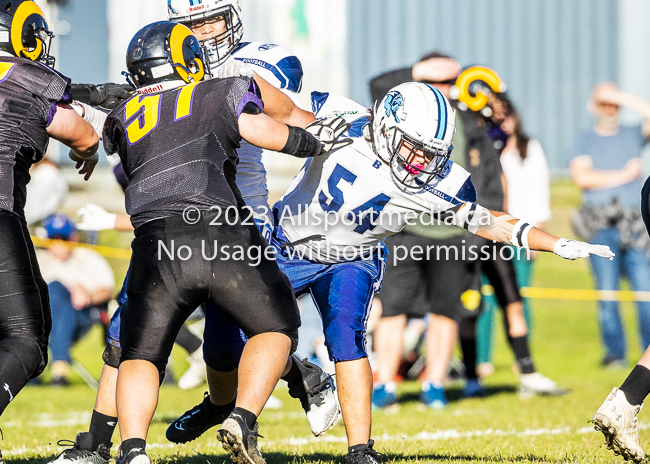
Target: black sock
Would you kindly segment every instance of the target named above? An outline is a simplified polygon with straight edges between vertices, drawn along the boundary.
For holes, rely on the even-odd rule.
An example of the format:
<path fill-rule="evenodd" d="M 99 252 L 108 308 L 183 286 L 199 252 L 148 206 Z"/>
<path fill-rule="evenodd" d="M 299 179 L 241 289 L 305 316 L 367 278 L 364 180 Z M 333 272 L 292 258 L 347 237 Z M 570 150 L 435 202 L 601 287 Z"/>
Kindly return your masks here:
<path fill-rule="evenodd" d="M 508 336 L 511 348 L 513 351 L 521 370 L 521 374 L 530 374 L 535 372 L 535 368 L 530 353 L 527 335 L 515 337 Z"/>
<path fill-rule="evenodd" d="M 476 371 L 476 363 L 477 355 L 476 338 L 467 338 L 461 337 L 460 340 L 462 354 L 463 358 L 463 362 L 465 367 L 465 375 L 467 380 L 474 380 L 479 378 Z"/>
<path fill-rule="evenodd" d="M 257 416 L 253 413 L 247 410 L 242 408 L 237 407 L 233 409 L 233 414 L 237 414 L 241 416 L 244 420 L 246 424 L 249 429 L 253 429 L 257 420 Z"/>
<path fill-rule="evenodd" d="M 0 385 L 3 385 L 0 388 L 0 414 L 2 414 L 8 405 L 25 385 L 29 379 L 24 370 L 22 364 L 17 357 L 10 353 L 6 352 L 0 352 Z"/>
<path fill-rule="evenodd" d="M 112 444 L 112 436 L 117 424 L 117 417 L 107 416 L 93 409 L 89 430 L 93 438 L 93 450 L 96 450 L 100 444 L 106 444 L 109 448 Z"/>
<path fill-rule="evenodd" d="M 208 407 L 212 413 L 219 413 L 225 411 L 226 411 L 230 412 L 234 410 L 236 401 L 236 398 L 231 402 L 227 404 L 223 405 L 216 405 L 212 403 L 208 396 L 207 401 Z"/>
<path fill-rule="evenodd" d="M 145 449 L 146 445 L 146 441 L 143 439 L 136 438 L 132 438 L 123 441 L 120 446 L 121 454 L 122 456 L 126 456 L 130 450 L 138 448 Z"/>
<path fill-rule="evenodd" d="M 290 371 L 281 379 L 288 383 L 290 396 L 294 398 L 301 398 L 306 396 L 306 391 L 302 382 L 302 376 L 300 370 L 297 365 L 294 358 Z"/>
<path fill-rule="evenodd" d="M 650 370 L 649 370 L 643 366 L 637 364 L 630 373 L 621 386 L 620 389 L 625 395 L 628 401 L 632 405 L 641 405 L 650 392 Z"/>

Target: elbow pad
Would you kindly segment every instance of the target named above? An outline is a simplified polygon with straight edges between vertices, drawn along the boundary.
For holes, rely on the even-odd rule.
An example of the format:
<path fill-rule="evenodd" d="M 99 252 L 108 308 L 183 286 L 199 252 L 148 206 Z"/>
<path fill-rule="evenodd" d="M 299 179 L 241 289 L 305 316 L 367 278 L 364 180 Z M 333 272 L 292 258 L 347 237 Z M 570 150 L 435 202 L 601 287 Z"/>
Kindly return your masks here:
<path fill-rule="evenodd" d="M 281 152 L 300 158 L 305 158 L 317 156 L 323 153 L 323 148 L 321 142 L 305 130 L 304 129 L 292 126 L 288 126 L 289 130 L 289 136 L 286 143 Z"/>

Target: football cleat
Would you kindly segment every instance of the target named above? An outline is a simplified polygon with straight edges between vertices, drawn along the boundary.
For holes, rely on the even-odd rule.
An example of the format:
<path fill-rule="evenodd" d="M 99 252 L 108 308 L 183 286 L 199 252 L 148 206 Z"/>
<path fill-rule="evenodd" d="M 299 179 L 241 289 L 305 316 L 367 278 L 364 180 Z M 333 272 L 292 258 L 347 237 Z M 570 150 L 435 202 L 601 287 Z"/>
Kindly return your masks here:
<path fill-rule="evenodd" d="M 232 454 L 231 457 L 232 462 L 236 464 L 267 464 L 259 450 L 257 444 L 257 437 L 261 437 L 258 433 L 259 425 L 256 421 L 254 428 L 251 431 L 246 424 L 244 419 L 238 414 L 232 413 L 224 422 L 222 426 L 217 432 L 217 439 L 221 442 L 224 449 Z"/>
<path fill-rule="evenodd" d="M 301 372 L 302 382 L 296 384 L 288 383 L 289 391 L 291 396 L 300 400 L 303 408 L 306 413 L 308 422 L 313 435 L 319 437 L 332 428 L 341 416 L 341 410 L 332 376 L 325 373 L 321 368 L 305 359 L 301 361 L 296 357 L 292 355 L 292 360 Z"/>
<path fill-rule="evenodd" d="M 182 390 L 186 390 L 198 387 L 207 381 L 206 365 L 203 359 L 203 350 L 198 348 L 188 359 L 190 366 L 180 378 L 178 381 L 178 387 Z"/>
<path fill-rule="evenodd" d="M 346 457 L 346 464 L 378 464 L 379 462 L 380 455 L 377 451 L 373 449 L 374 442 L 371 438 L 367 444 L 357 445 L 348 448 L 348 453 Z"/>
<path fill-rule="evenodd" d="M 61 453 L 53 460 L 47 464 L 108 464 L 110 459 L 110 448 L 113 443 L 104 444 L 100 444 L 95 451 L 93 448 L 93 438 L 91 432 L 82 432 L 77 435 L 74 442 L 67 440 L 61 440 L 56 443 L 60 446 L 67 446 L 70 447 Z"/>
<path fill-rule="evenodd" d="M 389 391 L 386 384 L 381 384 L 373 389 L 372 396 L 372 407 L 375 409 L 383 409 L 396 404 L 397 400 L 396 395 L 394 391 Z"/>
<path fill-rule="evenodd" d="M 614 388 L 592 418 L 596 430 L 602 432 L 605 437 L 605 442 L 608 448 L 614 451 L 615 455 L 621 455 L 626 460 L 640 462 L 644 461 L 644 453 L 640 443 L 638 432 L 638 422 L 637 415 L 644 405 L 630 405 L 623 391 Z"/>
<path fill-rule="evenodd" d="M 129 450 L 125 456 L 120 448 L 118 455 L 116 459 L 116 464 L 152 464 L 148 456 L 143 448 L 134 448 Z"/>
<path fill-rule="evenodd" d="M 570 390 L 559 388 L 554 381 L 544 376 L 538 372 L 528 374 L 522 374 L 520 377 L 519 397 L 523 399 L 535 396 L 559 396 L 564 395 L 570 392 Z"/>
<path fill-rule="evenodd" d="M 420 399 L 423 404 L 429 408 L 434 409 L 443 409 L 448 406 L 448 402 L 446 398 L 444 386 L 437 386 L 429 382 L 423 382 L 422 389 Z"/>
<path fill-rule="evenodd" d="M 203 402 L 191 409 L 187 411 L 177 419 L 171 423 L 166 432 L 166 438 L 170 441 L 176 443 L 186 443 L 196 439 L 209 429 L 223 422 L 229 415 L 233 409 L 219 413 L 215 413 L 211 404 L 208 392 L 205 392 Z M 232 404 L 234 409 L 234 401 Z"/>
<path fill-rule="evenodd" d="M 487 395 L 485 388 L 481 384 L 479 379 L 468 379 L 465 384 L 463 391 L 463 398 L 472 398 L 483 397 Z"/>

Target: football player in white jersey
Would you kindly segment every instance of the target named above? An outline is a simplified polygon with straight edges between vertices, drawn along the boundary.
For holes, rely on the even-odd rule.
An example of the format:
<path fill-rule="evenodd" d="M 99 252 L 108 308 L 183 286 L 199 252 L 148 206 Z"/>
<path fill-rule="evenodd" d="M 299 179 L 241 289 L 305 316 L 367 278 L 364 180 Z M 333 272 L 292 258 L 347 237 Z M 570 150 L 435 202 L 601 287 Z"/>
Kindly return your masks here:
<path fill-rule="evenodd" d="M 236 74 L 247 74 L 254 71 L 256 80 L 260 86 L 265 105 L 271 104 L 264 94 L 267 83 L 281 90 L 299 106 L 298 94 L 302 86 L 303 70 L 299 59 L 289 50 L 278 45 L 264 42 L 242 42 L 243 34 L 243 26 L 241 20 L 241 0 L 204 0 L 195 6 L 190 0 L 169 0 L 168 14 L 169 20 L 181 23 L 189 27 L 204 47 L 214 77 L 224 77 Z M 262 161 L 262 149 L 244 142 L 238 151 L 239 161 L 237 175 L 237 184 L 247 205 L 253 208 L 260 218 L 264 218 L 270 223 L 266 174 Z M 302 120 L 306 125 L 312 120 L 311 113 L 296 111 L 296 118 L 307 118 Z"/>
<path fill-rule="evenodd" d="M 310 293 L 321 313 L 328 352 L 336 367 L 338 392 L 348 439 L 347 464 L 374 464 L 379 457 L 370 438 L 371 420 L 372 375 L 365 345 L 366 322 L 373 297 L 380 287 L 387 254 L 383 244 L 384 238 L 400 231 L 408 221 L 420 220 L 427 213 L 485 238 L 541 251 L 551 251 L 569 260 L 594 254 L 613 259 L 613 253 L 606 247 L 558 238 L 502 212 L 490 211 L 476 203 L 476 192 L 467 171 L 449 161 L 453 134 L 455 130 L 454 111 L 440 91 L 426 84 L 408 83 L 392 88 L 372 112 L 347 99 L 319 93 L 312 94 L 312 105 L 317 118 L 341 116 L 351 124 L 347 134 L 354 142 L 348 147 L 307 161 L 285 195 L 274 207 L 276 224 L 271 242 L 281 269 L 289 278 L 297 294 Z M 431 250 L 422 250 L 422 257 Z"/>

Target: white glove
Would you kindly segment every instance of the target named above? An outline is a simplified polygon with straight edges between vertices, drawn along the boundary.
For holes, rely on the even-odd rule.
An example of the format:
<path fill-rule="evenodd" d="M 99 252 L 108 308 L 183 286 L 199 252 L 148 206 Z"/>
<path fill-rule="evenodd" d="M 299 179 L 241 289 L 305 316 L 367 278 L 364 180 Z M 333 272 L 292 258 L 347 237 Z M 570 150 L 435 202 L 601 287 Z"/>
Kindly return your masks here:
<path fill-rule="evenodd" d="M 325 153 L 334 151 L 349 145 L 353 143 L 353 138 L 341 137 L 343 133 L 347 132 L 350 128 L 350 124 L 340 117 L 331 117 L 312 122 L 304 129 L 317 138 L 322 144 Z"/>
<path fill-rule="evenodd" d="M 596 245 L 578 241 L 560 238 L 554 246 L 553 252 L 557 255 L 563 258 L 573 260 L 583 257 L 589 257 L 591 254 L 603 257 L 613 261 L 615 255 L 608 246 L 600 245 Z"/>
<path fill-rule="evenodd" d="M 241 77 L 247 77 L 251 78 L 254 76 L 254 72 L 252 68 L 247 64 L 242 61 L 237 60 L 231 57 L 222 65 L 218 68 L 217 75 L 218 78 Z"/>
<path fill-rule="evenodd" d="M 77 229 L 87 231 L 92 231 L 111 230 L 115 228 L 115 223 L 117 214 L 107 212 L 106 210 L 99 206 L 89 203 L 77 211 L 77 216 L 81 216 L 81 221 L 76 224 Z"/>

